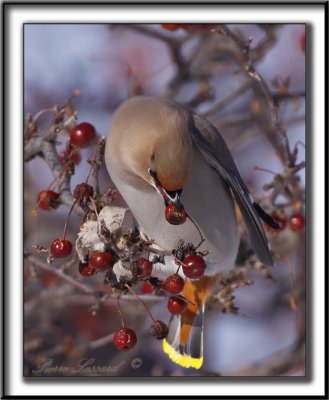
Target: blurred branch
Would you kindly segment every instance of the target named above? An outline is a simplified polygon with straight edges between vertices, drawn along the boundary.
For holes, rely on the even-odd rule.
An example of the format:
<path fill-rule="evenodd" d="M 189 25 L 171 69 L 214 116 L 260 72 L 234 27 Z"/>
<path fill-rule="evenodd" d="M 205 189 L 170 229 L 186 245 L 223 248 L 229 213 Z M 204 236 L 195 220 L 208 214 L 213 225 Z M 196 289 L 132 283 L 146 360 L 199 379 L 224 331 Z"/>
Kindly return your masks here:
<path fill-rule="evenodd" d="M 97 349 L 102 347 L 113 342 L 114 333 L 109 334 L 104 336 L 100 338 L 90 342 L 86 342 L 82 344 L 75 347 L 74 350 L 75 353 L 80 355 L 84 354 L 88 351 Z M 44 352 L 43 357 L 46 359 L 64 354 L 66 354 L 68 350 L 66 346 L 62 344 L 60 344 Z M 24 345 L 24 352 L 27 354 L 35 351 L 39 349 L 43 345 L 42 340 L 38 339 L 33 339 Z"/>
<path fill-rule="evenodd" d="M 237 97 L 241 95 L 249 89 L 251 85 L 250 81 L 246 81 L 245 83 L 235 90 L 231 92 L 231 94 L 223 99 L 222 99 L 216 103 L 204 113 L 201 113 L 202 116 L 206 118 L 210 116 L 215 113 L 217 114 L 230 104 L 231 102 L 235 101 Z"/>
<path fill-rule="evenodd" d="M 228 37 L 236 44 L 240 51 L 243 67 L 245 71 L 254 84 L 262 94 L 266 101 L 270 113 L 272 129 L 269 137 L 278 155 L 285 166 L 289 167 L 293 166 L 294 162 L 293 158 L 290 152 L 289 143 L 285 130 L 281 127 L 281 123 L 277 107 L 270 90 L 264 79 L 256 70 L 252 63 L 252 59 L 250 51 L 250 47 L 251 41 L 245 41 L 239 37 L 224 25 L 218 25 L 214 30 L 223 35 Z"/>
<path fill-rule="evenodd" d="M 46 263 L 35 257 L 30 255 L 26 255 L 28 256 L 25 256 L 26 261 L 30 263 L 31 265 L 35 267 L 40 268 L 45 271 L 50 272 L 55 275 L 59 278 L 65 281 L 76 288 L 83 292 L 87 294 L 96 295 L 97 293 L 98 292 L 94 289 L 76 280 L 62 271 L 61 269 L 57 269 L 46 264 Z"/>
<path fill-rule="evenodd" d="M 269 377 L 282 376 L 289 373 L 292 370 L 296 369 L 297 365 L 304 370 L 305 364 L 305 348 L 303 344 L 299 344 L 294 347 L 285 349 L 273 354 L 242 369 L 228 372 L 207 372 L 202 374 L 206 376 L 219 376 L 223 377 L 228 376 L 245 376 L 252 377 L 258 376 Z"/>
<path fill-rule="evenodd" d="M 270 49 L 277 43 L 277 29 L 282 25 L 278 24 L 261 24 L 257 25 L 265 32 L 265 37 L 257 46 L 253 48 L 252 52 L 253 62 L 259 61 L 265 57 Z"/>
<path fill-rule="evenodd" d="M 183 43 L 183 42 L 187 40 L 186 36 L 180 38 L 176 37 L 169 36 L 164 32 L 166 31 L 160 30 L 151 29 L 146 25 L 136 24 L 132 24 L 127 26 L 126 24 L 116 24 L 114 25 L 110 25 L 109 28 L 110 30 L 120 28 L 128 29 L 149 37 L 159 40 L 160 40 L 169 45 L 179 45 Z"/>
<path fill-rule="evenodd" d="M 51 267 L 47 264 L 39 259 L 31 255 L 26 255 L 25 259 L 28 263 L 34 267 L 39 268 L 45 271 L 49 272 L 53 274 L 57 277 L 74 287 L 78 289 L 87 295 L 92 295 L 92 297 L 95 301 L 95 297 L 99 298 L 100 292 L 87 285 L 84 284 L 78 281 L 74 278 L 67 274 L 61 269 Z M 145 301 L 161 301 L 163 300 L 162 296 L 141 294 L 140 297 Z M 79 302 L 83 301 L 83 303 L 90 303 L 91 300 L 84 297 L 70 296 L 73 303 L 77 301 Z M 136 298 L 134 296 L 127 294 L 122 295 L 122 300 L 132 301 L 136 302 Z M 116 299 L 111 293 L 107 296 L 107 300 Z M 106 292 L 102 293 L 107 295 Z"/>
<path fill-rule="evenodd" d="M 95 159 L 90 161 L 91 167 L 91 174 L 93 178 L 94 198 L 98 207 L 99 204 L 100 196 L 99 178 L 99 174 L 100 168 L 102 165 L 104 161 L 105 143 L 105 137 L 101 137 L 98 142 L 97 150 L 97 154 L 95 155 Z"/>
<path fill-rule="evenodd" d="M 305 97 L 306 94 L 305 91 L 299 91 L 299 92 L 281 93 L 273 93 L 272 96 L 273 100 L 276 105 L 280 102 L 284 100 L 293 100 L 301 97 Z"/>
<path fill-rule="evenodd" d="M 159 40 L 165 43 L 170 53 L 173 64 L 177 66 L 177 71 L 175 76 L 172 80 L 168 85 L 169 93 L 168 91 L 167 96 L 172 96 L 173 92 L 179 88 L 182 84 L 188 80 L 190 75 L 189 71 L 189 67 L 190 63 L 185 61 L 182 55 L 181 50 L 183 43 L 189 40 L 189 36 L 185 35 L 181 37 L 175 37 L 169 36 L 159 31 L 147 28 L 146 26 L 135 24 L 131 24 L 133 25 L 129 25 L 129 29 L 136 32 L 140 33 L 146 36 L 154 39 Z M 114 27 L 124 26 L 119 24 Z M 128 26 L 124 25 L 125 29 Z M 113 26 L 110 28 L 113 29 Z"/>

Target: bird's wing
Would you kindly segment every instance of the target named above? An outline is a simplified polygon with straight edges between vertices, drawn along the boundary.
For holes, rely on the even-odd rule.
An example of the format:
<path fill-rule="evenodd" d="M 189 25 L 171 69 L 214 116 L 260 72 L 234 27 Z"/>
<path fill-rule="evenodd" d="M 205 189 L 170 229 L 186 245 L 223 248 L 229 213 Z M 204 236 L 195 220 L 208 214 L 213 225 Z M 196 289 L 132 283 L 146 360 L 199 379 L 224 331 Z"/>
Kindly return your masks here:
<path fill-rule="evenodd" d="M 224 140 L 218 131 L 211 123 L 204 119 L 193 113 L 192 115 L 194 123 L 194 127 L 191 131 L 193 141 L 209 165 L 213 168 L 226 180 L 233 191 L 248 230 L 252 246 L 261 262 L 266 265 L 273 266 L 273 262 L 268 241 L 262 224 L 260 218 L 277 230 L 279 226 L 253 199 L 241 177 L 229 150 Z"/>

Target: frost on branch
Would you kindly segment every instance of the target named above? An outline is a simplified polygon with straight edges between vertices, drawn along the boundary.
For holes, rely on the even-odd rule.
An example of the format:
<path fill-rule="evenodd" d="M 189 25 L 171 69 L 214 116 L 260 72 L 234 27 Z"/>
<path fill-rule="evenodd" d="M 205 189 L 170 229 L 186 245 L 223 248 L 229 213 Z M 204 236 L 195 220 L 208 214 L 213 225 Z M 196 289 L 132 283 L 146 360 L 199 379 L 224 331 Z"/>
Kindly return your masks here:
<path fill-rule="evenodd" d="M 127 247 L 128 243 L 127 237 L 129 237 L 136 227 L 131 211 L 127 208 L 111 206 L 104 206 L 99 214 L 96 221 L 86 221 L 80 228 L 76 242 L 76 248 L 79 259 L 81 262 L 85 262 L 94 251 L 98 251 L 102 252 L 106 251 L 108 244 L 108 239 L 104 238 L 104 229 L 105 227 L 113 243 L 119 250 L 123 250 Z M 118 260 L 113 267 L 113 270 L 119 282 L 121 276 L 130 277 L 132 276 L 130 271 L 124 268 L 121 260 Z"/>
<path fill-rule="evenodd" d="M 123 249 L 127 242 L 125 238 L 136 226 L 130 210 L 122 207 L 113 207 L 105 206 L 99 214 L 96 221 L 87 221 L 81 226 L 76 243 L 76 247 L 79 258 L 81 262 L 84 262 L 89 253 L 93 251 L 105 251 L 106 245 L 102 231 L 102 224 L 104 223 L 106 228 L 110 233 L 114 240 L 116 245 L 119 249 Z"/>

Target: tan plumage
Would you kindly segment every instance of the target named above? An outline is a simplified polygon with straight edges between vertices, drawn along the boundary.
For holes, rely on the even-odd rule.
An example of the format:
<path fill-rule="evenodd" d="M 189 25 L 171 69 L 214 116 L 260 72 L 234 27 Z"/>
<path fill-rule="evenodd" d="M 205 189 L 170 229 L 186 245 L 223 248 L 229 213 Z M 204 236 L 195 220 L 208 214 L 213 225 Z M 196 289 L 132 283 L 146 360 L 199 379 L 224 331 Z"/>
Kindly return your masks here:
<path fill-rule="evenodd" d="M 191 161 L 192 141 L 188 133 L 188 124 L 189 116 L 187 111 L 182 107 L 160 107 L 157 101 L 142 97 L 135 97 L 122 105 L 115 115 L 112 123 L 108 149 L 112 157 L 107 159 L 112 165 L 117 164 L 120 168 L 114 166 L 115 172 L 120 174 L 121 178 L 139 186 L 137 182 L 139 176 L 150 184 L 150 177 L 147 170 L 156 162 L 160 182 L 169 190 L 175 190 L 183 187 L 186 181 Z M 162 177 L 165 182 L 161 182 Z M 167 151 L 163 152 L 164 147 Z"/>

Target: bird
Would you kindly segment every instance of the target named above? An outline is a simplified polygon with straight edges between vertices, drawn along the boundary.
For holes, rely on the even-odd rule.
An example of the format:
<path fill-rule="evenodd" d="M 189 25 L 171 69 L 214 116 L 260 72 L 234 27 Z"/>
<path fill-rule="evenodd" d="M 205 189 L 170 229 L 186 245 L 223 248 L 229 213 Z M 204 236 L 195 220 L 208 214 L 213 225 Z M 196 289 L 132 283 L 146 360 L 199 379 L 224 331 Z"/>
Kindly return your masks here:
<path fill-rule="evenodd" d="M 185 105 L 170 99 L 150 96 L 134 96 L 123 102 L 114 113 L 106 142 L 105 153 L 105 162 L 109 175 L 133 214 L 143 235 L 164 249 L 174 249 L 181 242 L 197 244 L 202 240 L 198 251 L 208 253 L 205 257 L 206 267 L 204 276 L 194 280 L 186 279 L 182 295 L 188 300 L 188 306 L 181 315 L 172 315 L 169 325 L 169 334 L 163 341 L 163 350 L 173 362 L 183 367 L 199 369 L 203 363 L 203 325 L 206 301 L 211 293 L 219 273 L 226 273 L 234 268 L 240 242 L 234 199 L 238 205 L 249 235 L 251 244 L 260 261 L 268 266 L 273 266 L 273 261 L 268 240 L 261 220 L 275 229 L 279 228 L 278 224 L 255 202 L 241 177 L 230 151 L 222 136 L 215 126 Z M 170 225 L 164 217 L 165 205 L 172 203 L 179 211 L 183 205 L 189 217 L 183 225 Z M 165 264 L 155 264 L 154 273 L 166 276 L 177 272 L 177 265 L 171 256 L 165 256 Z"/>

